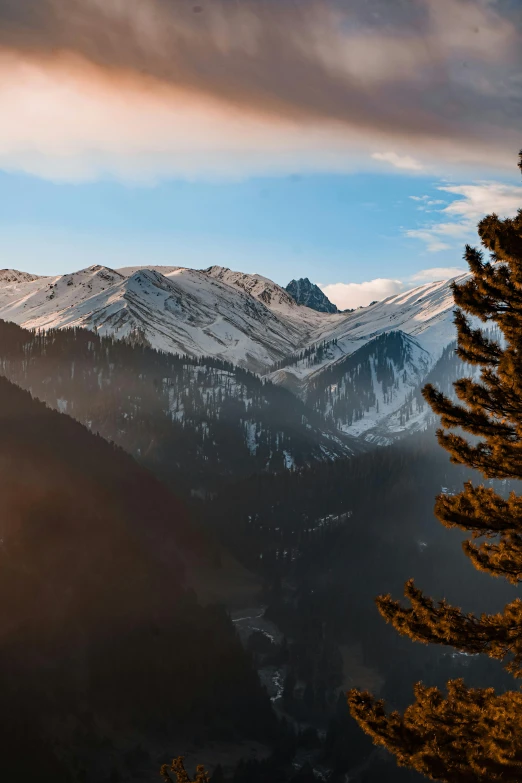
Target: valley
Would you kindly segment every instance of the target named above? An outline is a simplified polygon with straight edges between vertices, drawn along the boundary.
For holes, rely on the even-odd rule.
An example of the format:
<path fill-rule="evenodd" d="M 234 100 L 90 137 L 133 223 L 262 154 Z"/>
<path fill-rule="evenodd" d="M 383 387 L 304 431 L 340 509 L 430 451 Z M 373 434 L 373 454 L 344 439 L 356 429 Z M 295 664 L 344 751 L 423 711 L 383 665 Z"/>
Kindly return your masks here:
<path fill-rule="evenodd" d="M 161 487 L 161 525 L 146 510 L 153 487 L 144 491 L 141 517 L 133 521 L 161 572 L 174 568 L 180 597 L 173 602 L 182 627 L 202 643 L 187 618 L 194 617 L 223 643 L 222 656 L 231 655 L 228 679 L 218 684 L 210 662 L 205 663 L 212 705 L 222 700 L 245 724 L 241 727 L 220 710 L 218 723 L 211 721 L 199 690 L 204 682 L 184 669 L 197 704 L 189 731 L 172 723 L 170 744 L 157 728 L 133 728 L 134 768 L 120 764 L 117 751 L 95 750 L 86 734 L 83 761 L 87 783 L 96 783 L 100 770 L 124 780 L 150 780 L 149 772 L 170 750 L 221 768 L 238 783 L 251 783 L 264 773 L 283 783 L 304 770 L 319 780 L 418 781 L 416 773 L 395 769 L 386 755 L 372 749 L 349 714 L 342 692 L 351 687 L 369 688 L 400 709 L 416 677 L 438 683 L 462 672 L 480 680 L 484 670 L 474 661 L 446 657 L 438 650 L 412 651 L 375 615 L 374 595 L 401 590 L 405 575 L 417 574 L 428 589 L 436 589 L 442 568 L 454 597 L 472 608 L 481 581 L 433 518 L 433 497 L 443 488 L 457 488 L 467 474 L 448 462 L 435 444 L 434 419 L 420 392 L 427 380 L 449 394 L 464 365 L 456 358 L 450 281 L 427 285 L 349 313 L 321 312 L 296 303 L 288 292 L 265 278 L 214 267 L 200 271 L 174 267 L 123 268 L 116 270 L 95 266 L 70 275 L 45 279 L 6 269 L 0 275 L 0 375 L 25 397 L 27 406 L 44 404 L 48 422 L 69 421 L 107 448 L 122 450 L 138 469 Z M 93 703 L 97 743 L 112 716 Z M 172 688 L 185 659 L 180 657 L 175 670 L 152 658 Z M 488 594 L 492 608 L 512 593 L 499 585 Z M 168 509 L 176 502 L 183 517 L 181 539 Z M 160 639 L 175 639 L 171 618 L 162 618 Z M 101 591 L 109 590 L 110 580 L 103 574 Z M 82 654 L 93 644 L 88 631 Z M 49 765 L 63 763 L 63 751 Z M 258 703 L 258 715 L 245 716 Z M 487 671 L 502 686 L 501 675 Z"/>

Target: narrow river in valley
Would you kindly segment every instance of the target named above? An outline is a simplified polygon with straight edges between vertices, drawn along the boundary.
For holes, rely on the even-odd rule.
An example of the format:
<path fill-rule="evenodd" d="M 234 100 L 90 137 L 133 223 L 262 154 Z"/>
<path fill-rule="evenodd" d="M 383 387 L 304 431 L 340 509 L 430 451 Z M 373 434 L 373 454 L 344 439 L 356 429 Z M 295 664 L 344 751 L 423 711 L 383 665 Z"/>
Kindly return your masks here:
<path fill-rule="evenodd" d="M 256 632 L 263 634 L 274 644 L 278 644 L 282 641 L 283 635 L 275 624 L 265 618 L 264 614 L 266 607 L 258 606 L 252 608 L 231 613 L 231 618 L 244 645 L 246 645 L 249 637 Z M 261 681 L 267 690 L 272 702 L 277 702 L 282 698 L 285 676 L 285 667 L 266 666 L 258 670 Z"/>

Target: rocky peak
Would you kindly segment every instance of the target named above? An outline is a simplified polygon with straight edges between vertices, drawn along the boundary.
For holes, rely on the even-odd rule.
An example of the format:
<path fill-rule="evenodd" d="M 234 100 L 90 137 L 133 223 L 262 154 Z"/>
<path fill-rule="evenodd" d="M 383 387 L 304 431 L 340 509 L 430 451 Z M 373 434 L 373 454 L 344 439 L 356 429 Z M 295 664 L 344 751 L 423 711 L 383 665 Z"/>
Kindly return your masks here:
<path fill-rule="evenodd" d="M 297 304 L 306 306 L 319 312 L 328 313 L 339 313 L 338 309 L 327 297 L 318 286 L 314 284 L 307 278 L 302 278 L 298 280 L 292 280 L 286 287 L 286 291 L 290 294 Z"/>

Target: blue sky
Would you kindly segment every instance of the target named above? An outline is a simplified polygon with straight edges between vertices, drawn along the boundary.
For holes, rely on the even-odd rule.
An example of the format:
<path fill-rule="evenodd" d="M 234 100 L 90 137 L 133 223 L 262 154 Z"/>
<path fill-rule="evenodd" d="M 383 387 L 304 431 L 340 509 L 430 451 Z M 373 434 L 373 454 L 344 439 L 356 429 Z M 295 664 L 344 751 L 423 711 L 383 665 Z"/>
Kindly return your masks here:
<path fill-rule="evenodd" d="M 339 283 L 359 284 L 377 279 L 391 279 L 407 283 L 425 270 L 463 268 L 462 256 L 465 233 L 449 240 L 449 248 L 431 252 L 425 240 L 406 234 L 441 222 L 441 210 L 457 202 L 468 203 L 465 197 L 439 190 L 449 184 L 419 175 L 374 172 L 343 175 L 295 175 L 276 177 L 253 177 L 243 181 L 203 183 L 174 180 L 149 186 L 101 180 L 93 183 L 55 183 L 29 175 L 0 173 L 0 249 L 5 266 L 40 274 L 61 274 L 96 263 L 112 266 L 156 264 L 189 266 L 199 268 L 215 264 L 262 274 L 285 286 L 292 277 L 307 277 L 326 286 Z"/>
<path fill-rule="evenodd" d="M 0 248 L 6 263 L 40 274 L 58 274 L 91 263 L 119 264 L 160 263 L 203 267 L 214 263 L 266 275 L 281 284 L 296 276 L 307 276 L 326 284 L 343 280 L 357 282 L 380 276 L 407 277 L 432 263 L 422 242 L 404 236 L 404 228 L 414 229 L 424 224 L 426 216 L 410 196 L 441 198 L 431 178 L 377 174 L 329 175 L 293 175 L 281 177 L 259 177 L 240 182 L 198 183 L 175 180 L 155 186 L 134 186 L 112 182 L 81 184 L 56 184 L 28 175 L 0 174 Z M 460 263 L 460 247 L 436 254 L 441 267 Z"/>
<path fill-rule="evenodd" d="M 464 242 L 474 242 L 476 222 L 489 211 L 511 216 L 522 203 L 522 189 L 515 162 L 522 143 L 522 30 L 515 6 L 506 0 L 351 0 L 349 4 L 335 0 L 280 0 L 276 5 L 258 0 L 202 0 L 197 15 L 188 6 L 153 0 L 106 1 L 76 0 L 73 14 L 68 0 L 44 0 L 24 6 L 0 0 L 0 265 L 48 275 L 68 272 L 96 263 L 111 266 L 161 264 L 203 267 L 215 264 L 266 275 L 281 284 L 303 275 L 319 283 L 340 307 L 355 306 L 461 270 Z"/>

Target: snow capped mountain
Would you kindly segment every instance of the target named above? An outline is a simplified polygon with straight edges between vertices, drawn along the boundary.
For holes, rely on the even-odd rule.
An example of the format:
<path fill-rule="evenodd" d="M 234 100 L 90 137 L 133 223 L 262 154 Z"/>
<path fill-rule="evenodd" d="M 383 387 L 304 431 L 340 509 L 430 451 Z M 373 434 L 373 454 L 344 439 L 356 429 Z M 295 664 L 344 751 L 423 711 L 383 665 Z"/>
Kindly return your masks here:
<path fill-rule="evenodd" d="M 2 269 L 0 272 L 0 285 L 4 284 L 8 284 L 26 282 L 31 282 L 39 278 L 38 276 L 16 270 L 10 269 Z"/>
<path fill-rule="evenodd" d="M 451 280 L 430 283 L 337 318 L 315 332 L 315 342 L 276 365 L 269 377 L 292 391 L 317 410 L 332 418 L 342 431 L 370 442 L 385 444 L 414 430 L 425 428 L 430 416 L 420 393 L 428 374 L 441 358 L 445 350 L 455 339 L 456 335 L 453 319 L 454 304 L 451 283 L 464 281 L 466 274 Z"/>
<path fill-rule="evenodd" d="M 430 354 L 433 363 L 438 359 L 447 345 L 454 340 L 456 335 L 453 319 L 454 302 L 450 285 L 454 280 L 458 282 L 466 278 L 466 274 L 454 279 L 427 284 L 397 295 L 392 296 L 380 302 L 348 313 L 331 316 L 322 315 L 322 323 L 315 331 L 307 349 L 298 351 L 275 366 L 270 378 L 295 389 L 305 387 L 307 379 L 311 374 L 355 352 L 379 335 L 397 331 L 412 336 L 421 347 Z"/>
<path fill-rule="evenodd" d="M 286 286 L 286 290 L 298 304 L 306 306 L 319 312 L 331 313 L 335 313 L 339 312 L 337 307 L 328 298 L 318 286 L 314 284 L 307 278 L 301 278 L 298 280 L 293 280 Z"/>
<path fill-rule="evenodd" d="M 68 275 L 0 284 L 0 318 L 13 321 L 27 328 L 58 328 L 81 326 L 121 338 L 135 337 L 157 349 L 196 356 L 215 356 L 262 373 L 275 362 L 307 342 L 312 332 L 318 326 L 317 313 L 299 307 L 280 289 L 288 303 L 274 296 L 270 309 L 262 298 L 268 298 L 266 286 L 264 295 L 260 282 L 254 296 L 242 287 L 223 281 L 217 276 L 184 268 L 168 267 L 163 275 L 155 268 L 114 270 L 98 266 Z M 287 313 L 290 308 L 307 312 Z"/>
<path fill-rule="evenodd" d="M 83 318 L 93 310 L 96 302 L 95 297 L 124 279 L 122 275 L 105 267 L 94 266 L 71 274 L 53 277 L 38 277 L 30 276 L 26 279 L 18 272 L 19 277 L 14 282 L 0 283 L 0 317 L 6 320 L 14 321 L 29 328 L 50 328 L 54 326 L 68 326 Z M 84 308 L 84 303 L 90 300 L 91 304 Z"/>
<path fill-rule="evenodd" d="M 409 426 L 402 411 L 413 388 L 422 382 L 455 335 L 451 281 L 430 283 L 350 313 L 324 313 L 296 303 L 287 291 L 263 276 L 246 274 L 215 265 L 201 271 L 180 267 L 129 267 L 116 270 L 96 265 L 72 274 L 53 277 L 39 277 L 14 270 L 0 271 L 0 318 L 33 329 L 82 327 L 147 345 L 160 350 L 197 357 L 212 356 L 254 371 L 289 389 L 335 422 L 344 432 L 371 440 L 375 429 L 386 421 L 398 432 Z"/>

